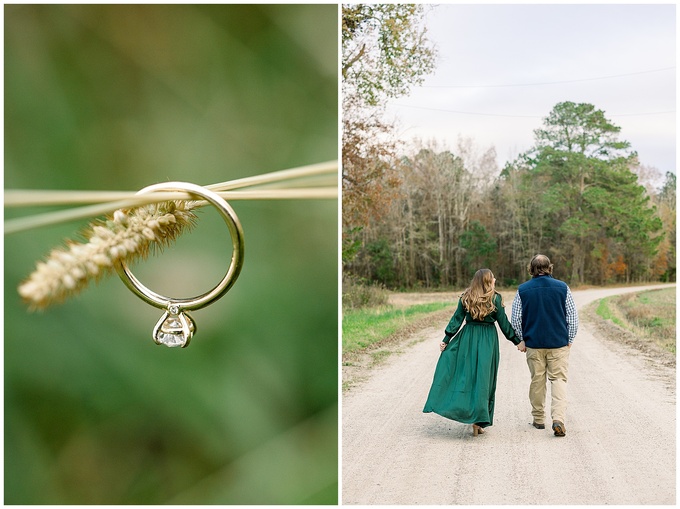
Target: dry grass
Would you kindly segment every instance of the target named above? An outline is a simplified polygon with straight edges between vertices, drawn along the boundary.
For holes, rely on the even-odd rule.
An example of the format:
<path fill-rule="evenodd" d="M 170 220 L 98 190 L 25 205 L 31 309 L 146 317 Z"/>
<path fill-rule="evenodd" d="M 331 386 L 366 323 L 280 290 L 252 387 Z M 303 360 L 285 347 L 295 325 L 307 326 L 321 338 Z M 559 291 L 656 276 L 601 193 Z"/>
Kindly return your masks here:
<path fill-rule="evenodd" d="M 674 354 L 676 350 L 676 293 L 674 288 L 637 293 L 633 293 L 602 300 L 598 308 L 598 314 L 603 317 L 632 332 L 641 339 L 654 343 L 665 350 Z"/>

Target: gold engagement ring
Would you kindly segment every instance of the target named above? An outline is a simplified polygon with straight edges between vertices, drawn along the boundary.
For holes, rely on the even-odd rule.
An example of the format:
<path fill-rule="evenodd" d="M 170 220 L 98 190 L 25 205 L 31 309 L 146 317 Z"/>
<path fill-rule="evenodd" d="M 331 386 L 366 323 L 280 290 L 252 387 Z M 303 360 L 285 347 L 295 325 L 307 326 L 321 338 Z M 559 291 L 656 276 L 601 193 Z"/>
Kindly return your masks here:
<path fill-rule="evenodd" d="M 202 308 L 216 301 L 229 291 L 235 282 L 242 268 L 244 253 L 244 243 L 243 232 L 239 219 L 229 204 L 217 194 L 201 186 L 183 182 L 169 182 L 151 185 L 140 190 L 137 195 L 161 191 L 165 192 L 172 191 L 186 192 L 200 199 L 205 200 L 216 208 L 224 220 L 229 230 L 233 246 L 230 265 L 224 277 L 214 288 L 203 294 L 192 298 L 175 298 L 163 296 L 149 289 L 134 276 L 122 258 L 116 264 L 116 269 L 121 279 L 130 290 L 149 305 L 165 310 L 153 329 L 153 339 L 156 344 L 172 347 L 186 347 L 197 330 L 195 322 L 187 312 Z"/>

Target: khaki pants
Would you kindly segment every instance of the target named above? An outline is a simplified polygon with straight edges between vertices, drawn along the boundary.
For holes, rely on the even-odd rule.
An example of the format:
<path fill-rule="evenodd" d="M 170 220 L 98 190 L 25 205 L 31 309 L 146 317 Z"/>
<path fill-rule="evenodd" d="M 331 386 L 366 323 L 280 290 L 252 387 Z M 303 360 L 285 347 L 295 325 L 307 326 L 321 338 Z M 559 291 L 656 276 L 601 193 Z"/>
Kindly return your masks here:
<path fill-rule="evenodd" d="M 551 416 L 553 421 L 559 421 L 565 424 L 565 418 L 567 402 L 567 393 L 566 389 L 568 370 L 570 348 L 566 346 L 561 348 L 549 349 L 535 349 L 527 348 L 526 356 L 531 375 L 531 382 L 529 392 L 529 397 L 532 407 L 532 413 L 535 423 L 544 424 L 545 420 L 546 378 L 550 381 L 552 398 L 551 407 Z"/>

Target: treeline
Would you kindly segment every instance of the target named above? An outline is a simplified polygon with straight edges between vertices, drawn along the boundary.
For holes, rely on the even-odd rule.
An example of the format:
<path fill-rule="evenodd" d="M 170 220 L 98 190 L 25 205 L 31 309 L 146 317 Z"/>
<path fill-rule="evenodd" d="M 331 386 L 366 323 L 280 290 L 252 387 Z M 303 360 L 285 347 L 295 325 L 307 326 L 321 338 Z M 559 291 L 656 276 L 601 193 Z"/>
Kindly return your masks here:
<path fill-rule="evenodd" d="M 628 142 L 618 140 L 619 129 L 592 105 L 566 102 L 556 105 L 535 134 L 535 146 L 498 171 L 494 149 L 476 153 L 471 141 L 461 141 L 454 151 L 440 150 L 435 146 L 423 147 L 414 154 L 393 159 L 382 177 L 391 184 L 383 188 L 384 205 L 362 223 L 344 222 L 343 255 L 345 273 L 369 281 L 379 282 L 389 288 L 440 287 L 464 287 L 478 268 L 491 267 L 500 283 L 511 285 L 527 280 L 527 261 L 538 252 L 548 255 L 555 265 L 555 276 L 573 285 L 675 280 L 675 174 L 669 172 L 657 187 L 644 188 L 639 178 L 642 168 Z M 385 158 L 373 161 L 367 151 L 363 160 L 355 159 L 353 164 L 386 166 Z M 362 202 L 352 193 L 352 202 L 343 204 L 357 207 Z M 365 200 L 378 199 L 366 193 Z"/>

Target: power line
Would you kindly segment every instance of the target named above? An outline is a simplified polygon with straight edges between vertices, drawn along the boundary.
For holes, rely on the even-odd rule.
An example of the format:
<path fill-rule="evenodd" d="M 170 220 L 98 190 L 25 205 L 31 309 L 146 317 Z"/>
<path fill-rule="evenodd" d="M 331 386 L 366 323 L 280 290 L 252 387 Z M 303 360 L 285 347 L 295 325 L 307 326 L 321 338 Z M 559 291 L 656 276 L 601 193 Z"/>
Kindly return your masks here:
<path fill-rule="evenodd" d="M 395 103 L 393 106 L 444 112 L 467 115 L 496 117 L 519 118 L 542 118 L 546 115 L 518 115 L 494 113 L 470 112 L 456 110 L 433 108 Z M 606 114 L 610 117 L 635 116 L 657 115 L 675 113 L 675 110 L 670 110 L 666 111 L 636 113 Z"/>
<path fill-rule="evenodd" d="M 673 65 L 672 67 L 643 71 L 614 75 L 568 80 L 546 82 L 526 83 L 509 84 L 487 85 L 423 85 L 422 88 L 492 88 L 515 87 L 540 86 L 545 85 L 551 85 L 571 83 L 592 81 L 617 78 L 667 71 L 677 69 Z"/>
<path fill-rule="evenodd" d="M 485 116 L 499 117 L 522 118 L 542 118 L 541 116 L 531 115 L 515 115 L 501 114 L 491 113 L 469 112 L 454 110 L 435 108 L 424 107 L 411 105 L 401 104 L 396 104 L 395 102 L 394 106 L 435 111 L 460 114 L 466 115 Z"/>

